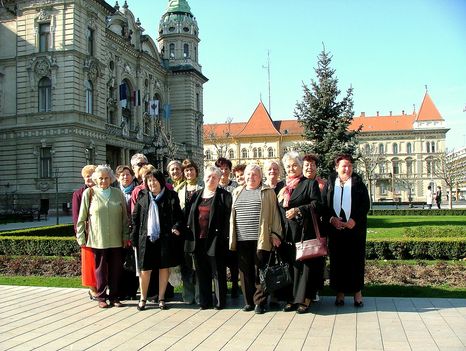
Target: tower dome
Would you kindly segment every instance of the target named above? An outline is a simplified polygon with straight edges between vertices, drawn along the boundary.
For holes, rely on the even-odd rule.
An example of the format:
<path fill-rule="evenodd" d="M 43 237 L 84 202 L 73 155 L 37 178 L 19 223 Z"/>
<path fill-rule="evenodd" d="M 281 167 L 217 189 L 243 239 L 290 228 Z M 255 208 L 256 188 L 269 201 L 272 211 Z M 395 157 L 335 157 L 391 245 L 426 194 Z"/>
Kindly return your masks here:
<path fill-rule="evenodd" d="M 198 62 L 198 44 L 200 40 L 198 36 L 198 27 L 196 19 L 192 13 L 189 5 L 186 0 L 169 0 L 166 11 L 160 20 L 158 41 L 161 54 L 167 65 L 171 67 L 176 66 L 191 66 L 200 71 L 200 66 Z"/>

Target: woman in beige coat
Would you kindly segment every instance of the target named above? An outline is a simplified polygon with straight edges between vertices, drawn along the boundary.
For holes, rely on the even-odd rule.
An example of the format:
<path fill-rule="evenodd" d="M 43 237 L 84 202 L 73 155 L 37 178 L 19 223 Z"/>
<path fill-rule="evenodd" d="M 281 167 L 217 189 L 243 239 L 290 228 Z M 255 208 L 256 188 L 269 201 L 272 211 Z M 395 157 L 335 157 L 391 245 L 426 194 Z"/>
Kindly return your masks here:
<path fill-rule="evenodd" d="M 280 246 L 282 229 L 275 191 L 262 183 L 262 170 L 257 164 L 247 165 L 245 172 L 246 184 L 237 188 L 233 192 L 233 203 L 230 221 L 230 250 L 238 252 L 239 265 L 241 286 L 245 303 L 242 311 L 254 311 L 258 314 L 264 313 L 267 299 L 267 295 L 262 289 L 259 278 L 259 269 L 264 267 L 268 262 L 272 248 Z"/>

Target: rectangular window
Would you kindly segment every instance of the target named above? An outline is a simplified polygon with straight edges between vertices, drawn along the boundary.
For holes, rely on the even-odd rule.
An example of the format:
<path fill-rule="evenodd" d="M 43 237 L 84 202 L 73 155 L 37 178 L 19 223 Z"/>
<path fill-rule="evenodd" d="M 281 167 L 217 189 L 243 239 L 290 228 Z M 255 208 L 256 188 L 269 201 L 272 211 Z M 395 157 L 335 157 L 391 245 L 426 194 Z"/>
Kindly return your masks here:
<path fill-rule="evenodd" d="M 51 111 L 52 102 L 51 81 L 49 78 L 45 77 L 39 81 L 38 90 L 38 112 L 46 112 Z"/>
<path fill-rule="evenodd" d="M 52 158 L 51 147 L 44 147 L 40 148 L 40 178 L 52 178 Z"/>
<path fill-rule="evenodd" d="M 39 52 L 45 52 L 49 51 L 50 47 L 50 23 L 41 23 L 43 24 L 39 24 Z"/>
<path fill-rule="evenodd" d="M 94 30 L 90 28 L 88 28 L 87 31 L 87 47 L 88 55 L 93 56 L 94 54 Z"/>

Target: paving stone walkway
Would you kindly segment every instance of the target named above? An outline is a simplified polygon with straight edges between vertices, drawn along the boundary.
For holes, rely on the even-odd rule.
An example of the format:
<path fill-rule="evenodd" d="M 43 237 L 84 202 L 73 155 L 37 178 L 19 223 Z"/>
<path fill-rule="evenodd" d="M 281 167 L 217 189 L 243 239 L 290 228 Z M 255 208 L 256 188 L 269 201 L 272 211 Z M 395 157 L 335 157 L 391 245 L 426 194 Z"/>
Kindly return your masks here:
<path fill-rule="evenodd" d="M 466 350 L 466 299 L 402 298 L 365 298 L 365 306 L 360 309 L 354 308 L 349 299 L 344 307 L 333 306 L 333 297 L 325 296 L 311 307 L 311 312 L 303 315 L 278 311 L 269 311 L 262 315 L 241 311 L 241 299 L 229 300 L 229 307 L 221 311 L 203 310 L 177 302 L 170 302 L 170 310 L 162 311 L 149 304 L 147 310 L 140 312 L 136 309 L 136 301 L 127 301 L 123 308 L 98 309 L 96 302 L 88 301 L 86 289 L 9 286 L 0 286 L 0 350 L 231 350 L 316 350 L 418 350 L 422 351 L 439 350 Z"/>

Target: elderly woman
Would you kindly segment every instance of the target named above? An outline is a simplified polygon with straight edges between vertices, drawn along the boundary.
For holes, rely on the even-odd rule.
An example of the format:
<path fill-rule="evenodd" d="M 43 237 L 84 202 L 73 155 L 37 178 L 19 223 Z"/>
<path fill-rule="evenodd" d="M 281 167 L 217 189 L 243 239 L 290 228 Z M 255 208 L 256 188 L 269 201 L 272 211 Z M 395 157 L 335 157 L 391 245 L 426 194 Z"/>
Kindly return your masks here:
<path fill-rule="evenodd" d="M 88 292 L 90 300 L 94 300 L 96 295 L 95 263 L 92 248 L 83 246 L 81 249 L 81 263 L 82 281 L 82 285 L 90 288 Z M 87 188 L 94 186 L 94 183 L 92 179 L 92 175 L 96 169 L 96 165 L 87 165 L 82 168 L 81 174 L 84 180 L 84 185 L 73 193 L 72 200 L 72 216 L 75 233 L 77 233 L 77 224 L 83 193 Z"/>
<path fill-rule="evenodd" d="M 120 190 L 109 186 L 116 179 L 111 168 L 107 165 L 99 165 L 92 176 L 95 186 L 84 191 L 77 224 L 77 241 L 82 246 L 91 247 L 95 256 L 96 299 L 100 308 L 106 308 L 112 306 L 121 307 L 122 303 L 118 300 L 119 292 L 119 285 L 122 272 L 122 247 L 127 247 L 129 230 L 125 198 Z M 88 225 L 88 232 L 86 228 L 86 221 Z M 110 304 L 106 303 L 107 298 Z"/>
<path fill-rule="evenodd" d="M 363 307 L 363 301 L 361 291 L 364 285 L 365 249 L 367 226 L 367 214 L 369 210 L 369 198 L 367 189 L 360 176 L 353 172 L 353 158 L 349 155 L 339 155 L 335 160 L 336 173 L 330 176 L 322 194 L 325 210 L 323 217 L 324 223 L 330 223 L 329 238 L 330 266 L 330 287 L 336 291 L 335 305 L 340 306 L 344 305 L 344 296 L 349 293 L 354 295 L 354 307 Z"/>
<path fill-rule="evenodd" d="M 182 250 L 180 237 L 181 231 L 184 226 L 182 213 L 177 193 L 166 188 L 165 178 L 160 171 L 153 170 L 142 177 L 146 188 L 140 195 L 137 201 L 132 215 L 133 225 L 131 236 L 132 244 L 137 248 L 140 285 L 140 300 L 137 308 L 141 311 L 145 309 L 149 284 L 152 270 L 158 269 L 159 277 L 158 292 L 159 308 L 163 310 L 167 309 L 165 302 L 165 294 L 170 272 L 169 268 L 180 264 Z"/>
<path fill-rule="evenodd" d="M 275 161 L 271 160 L 266 160 L 264 163 L 263 167 L 264 173 L 266 179 L 264 183 L 270 187 L 270 188 L 274 189 L 276 194 L 278 194 L 283 187 L 285 185 L 283 181 L 280 180 L 280 168 L 279 164 Z"/>
<path fill-rule="evenodd" d="M 238 255 L 241 285 L 245 303 L 242 311 L 251 311 L 253 308 L 258 315 L 264 313 L 267 299 L 267 295 L 262 289 L 259 278 L 259 269 L 265 267 L 269 259 L 272 248 L 280 246 L 281 241 L 282 229 L 275 192 L 269 187 L 262 184 L 262 171 L 258 165 L 250 164 L 245 168 L 245 185 L 239 187 L 233 191 L 233 202 L 230 221 L 230 250 L 237 251 Z"/>
<path fill-rule="evenodd" d="M 198 167 L 192 160 L 186 159 L 182 162 L 182 170 L 185 181 L 183 181 L 177 191 L 180 202 L 180 206 L 186 219 L 189 214 L 191 206 L 191 199 L 196 191 L 202 188 L 198 181 Z M 199 302 L 199 286 L 196 284 L 195 275 L 193 264 L 193 258 L 191 254 L 187 253 L 184 258 L 180 267 L 181 278 L 183 282 L 183 286 L 182 295 L 183 301 L 189 304 L 193 304 L 195 302 Z"/>
<path fill-rule="evenodd" d="M 134 190 L 138 185 L 138 183 L 133 170 L 129 165 L 119 165 L 116 169 L 117 185 L 124 194 L 127 206 L 127 211 L 128 219 L 131 220 L 131 196 Z M 123 270 L 120 289 L 121 296 L 125 299 L 135 299 L 139 283 L 138 279 L 133 271 Z M 129 247 L 122 251 L 125 258 L 127 256 L 132 258 L 132 256 L 128 256 L 132 253 L 133 248 Z"/>
<path fill-rule="evenodd" d="M 297 152 L 290 152 L 285 154 L 282 160 L 287 177 L 285 186 L 278 195 L 279 206 L 285 225 L 285 240 L 288 244 L 288 259 L 293 268 L 293 296 L 288 296 L 288 301 L 284 308 L 286 312 L 295 310 L 299 313 L 304 313 L 308 311 L 311 300 L 315 299 L 317 291 L 321 288 L 322 276 L 325 262 L 325 258 L 316 258 L 311 260 L 301 261 L 295 261 L 295 244 L 303 239 L 304 240 L 312 239 L 316 237 L 312 219 L 312 208 L 319 212 L 321 207 L 319 202 L 320 194 L 318 183 L 303 176 L 302 169 L 302 160 Z"/>
<path fill-rule="evenodd" d="M 303 173 L 305 177 L 312 180 L 316 180 L 319 185 L 320 192 L 321 191 L 323 191 L 324 186 L 325 188 L 326 181 L 317 175 L 317 172 L 318 158 L 316 155 L 312 154 L 308 154 L 303 157 Z"/>
<path fill-rule="evenodd" d="M 225 308 L 227 287 L 225 257 L 228 247 L 229 216 L 231 209 L 231 194 L 227 191 L 218 187 L 221 175 L 220 170 L 216 167 L 207 167 L 204 173 L 205 187 L 194 193 L 188 219 L 188 232 L 185 244 L 185 252 L 193 254 L 196 276 L 199 286 L 199 302 L 201 310 L 214 306 L 215 310 Z M 212 279 L 214 283 L 215 303 L 212 299 Z"/>
<path fill-rule="evenodd" d="M 167 171 L 169 175 L 169 179 L 168 181 L 172 186 L 173 184 L 173 190 L 177 191 L 182 187 L 185 185 L 184 177 L 183 176 L 182 165 L 180 161 L 176 160 L 171 160 L 167 166 Z"/>

